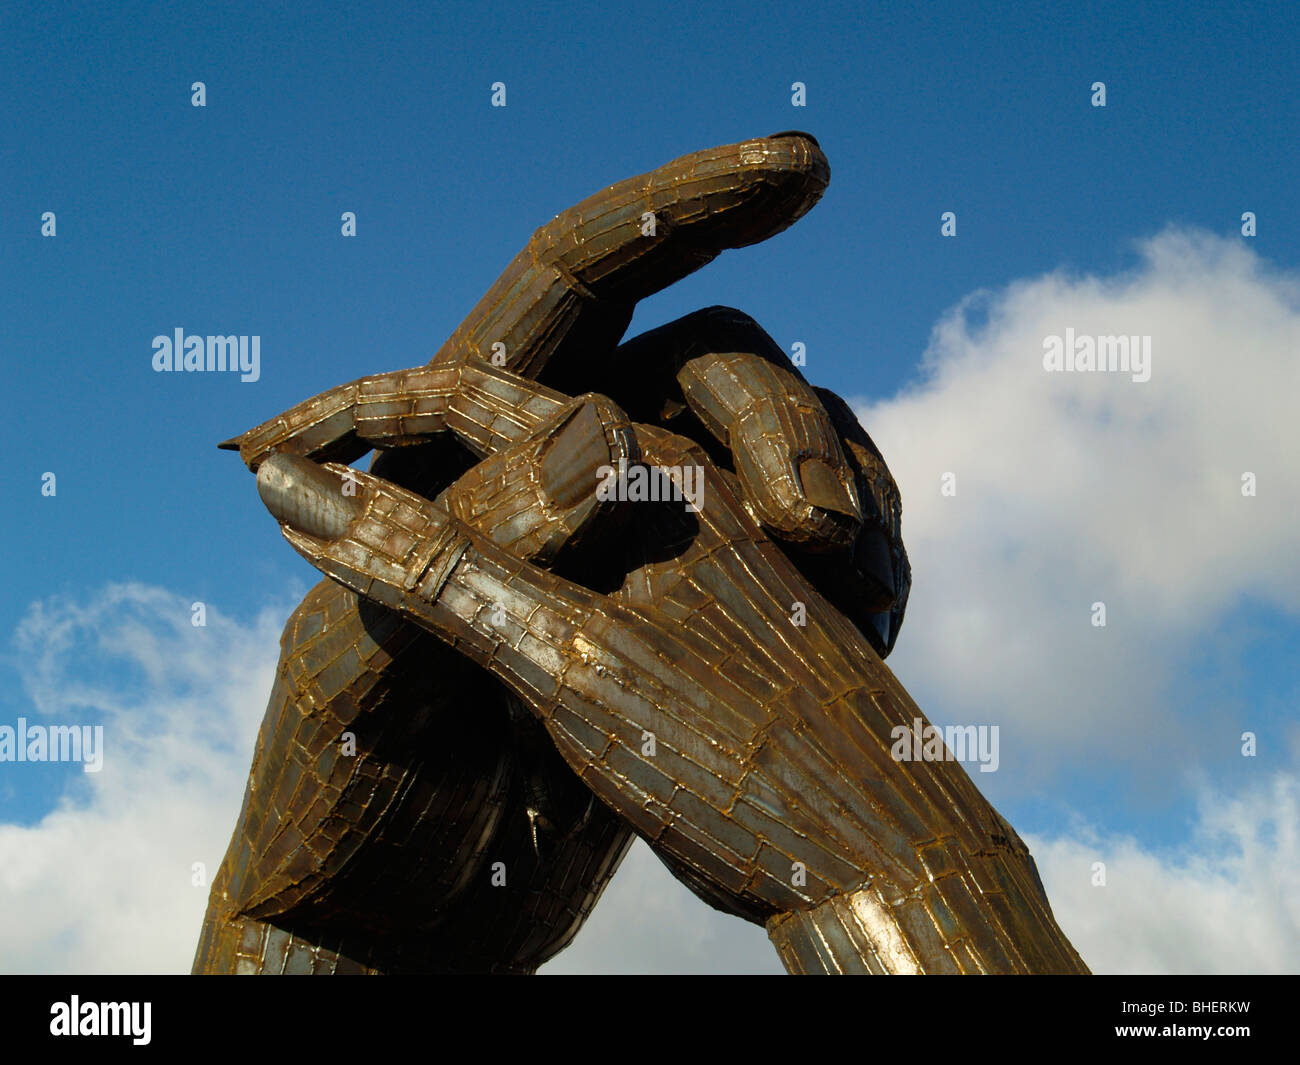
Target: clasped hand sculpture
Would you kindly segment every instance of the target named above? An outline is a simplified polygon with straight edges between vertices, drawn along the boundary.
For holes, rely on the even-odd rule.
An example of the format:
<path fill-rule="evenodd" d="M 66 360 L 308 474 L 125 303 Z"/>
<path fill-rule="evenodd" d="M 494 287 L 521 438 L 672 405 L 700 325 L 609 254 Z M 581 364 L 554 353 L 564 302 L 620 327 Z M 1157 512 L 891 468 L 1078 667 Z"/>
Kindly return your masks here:
<path fill-rule="evenodd" d="M 1029 851 L 955 761 L 895 761 L 891 732 L 924 716 L 886 666 L 910 589 L 897 490 L 880 454 L 842 399 L 810 385 L 753 319 L 723 307 L 699 312 L 619 345 L 635 304 L 731 248 L 755 243 L 791 225 L 818 201 L 830 170 L 814 138 L 792 132 L 695 153 L 591 197 L 542 228 L 427 366 L 367 377 L 319 395 L 222 446 L 237 447 L 288 542 L 326 575 L 290 618 L 238 825 L 210 897 L 195 972 L 531 972 L 571 941 L 636 834 L 709 905 L 764 926 L 790 972 L 1087 972 L 1053 917 Z M 696 486 L 685 501 L 598 490 L 612 475 L 649 466 Z M 369 474 L 344 466 L 379 448 Z"/>

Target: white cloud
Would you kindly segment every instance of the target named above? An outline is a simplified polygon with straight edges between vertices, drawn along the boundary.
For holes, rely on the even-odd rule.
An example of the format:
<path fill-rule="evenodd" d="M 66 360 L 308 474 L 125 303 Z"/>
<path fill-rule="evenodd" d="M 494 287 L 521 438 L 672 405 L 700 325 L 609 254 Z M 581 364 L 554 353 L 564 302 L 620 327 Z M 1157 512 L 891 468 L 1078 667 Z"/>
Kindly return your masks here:
<path fill-rule="evenodd" d="M 191 626 L 190 601 L 158 588 L 131 584 L 108 586 L 83 601 L 53 600 L 32 606 L 14 638 L 23 682 L 36 714 L 51 715 L 60 723 L 104 722 L 104 768 L 96 774 L 69 769 L 69 788 L 56 807 L 33 825 L 0 824 L 0 963 L 9 972 L 55 973 L 187 972 L 206 905 L 207 889 L 191 886 L 192 862 L 205 861 L 209 877 L 215 872 L 233 830 L 278 652 L 279 630 L 288 607 L 264 610 L 251 625 L 242 625 L 208 606 L 205 628 Z M 34 770 L 8 763 L 5 776 Z"/>
<path fill-rule="evenodd" d="M 995 721 L 1040 775 L 1093 751 L 1123 757 L 1176 746 L 1189 723 L 1171 698 L 1179 667 L 1205 643 L 1233 638 L 1217 629 L 1228 612 L 1249 601 L 1300 614 L 1300 553 L 1294 549 L 1295 514 L 1300 511 L 1300 429 L 1293 413 L 1300 377 L 1300 281 L 1271 270 L 1239 242 L 1171 229 L 1141 244 L 1138 268 L 1112 280 L 1054 274 L 976 295 L 942 318 L 926 351 L 922 383 L 894 398 L 859 407 L 859 415 L 888 460 L 903 492 L 905 533 L 916 576 L 908 619 L 891 664 L 926 710 L 953 721 Z M 1152 377 L 1143 384 L 1117 373 L 1047 373 L 1043 368 L 1044 337 L 1077 334 L 1152 336 Z M 947 471 L 956 474 L 956 496 L 942 497 L 939 482 Z M 1091 625 L 1092 603 L 1106 603 L 1106 629 Z M 1257 476 L 1258 496 L 1242 497 L 1244 472 Z M 1173 761 L 1183 765 L 1195 752 L 1188 746 Z"/>
<path fill-rule="evenodd" d="M 1158 854 L 1127 833 L 1103 834 L 1081 827 L 1069 837 L 1046 839 L 1027 836 L 1059 923 L 1094 972 L 1116 974 L 1186 973 L 1197 974 L 1300 972 L 1300 895 L 1294 890 L 1300 873 L 1300 776 L 1280 772 L 1265 784 L 1230 796 L 1205 787 L 1198 796 L 1198 816 L 1186 843 Z M 1105 886 L 1093 885 L 1093 863 L 1105 862 Z"/>

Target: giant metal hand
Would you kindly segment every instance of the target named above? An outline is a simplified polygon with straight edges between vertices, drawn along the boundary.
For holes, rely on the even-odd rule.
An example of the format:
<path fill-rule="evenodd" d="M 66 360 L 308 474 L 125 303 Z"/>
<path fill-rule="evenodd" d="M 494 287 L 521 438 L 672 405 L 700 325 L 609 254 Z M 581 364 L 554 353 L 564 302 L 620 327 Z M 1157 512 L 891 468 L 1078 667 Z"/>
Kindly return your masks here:
<path fill-rule="evenodd" d="M 1087 971 L 1055 924 L 1028 852 L 955 762 L 894 762 L 891 731 L 922 716 L 881 660 L 899 631 L 909 579 L 898 528 L 898 496 L 879 454 L 838 397 L 811 389 L 757 325 L 733 311 L 704 311 L 614 349 L 636 301 L 718 254 L 783 229 L 815 202 L 829 174 L 815 141 L 791 133 L 693 155 L 594 197 L 544 227 L 427 368 L 375 376 L 329 392 L 244 435 L 237 443 L 291 543 L 329 576 L 292 618 L 239 825 L 213 891 L 195 971 L 531 970 L 571 939 L 636 830 L 690 887 L 715 906 L 766 926 L 792 971 Z M 600 499 L 601 474 L 644 464 L 677 471 L 697 506 Z M 368 476 L 308 460 L 353 459 L 373 446 L 387 448 Z M 611 392 L 634 418 L 601 395 L 572 400 L 525 375 L 578 391 Z"/>

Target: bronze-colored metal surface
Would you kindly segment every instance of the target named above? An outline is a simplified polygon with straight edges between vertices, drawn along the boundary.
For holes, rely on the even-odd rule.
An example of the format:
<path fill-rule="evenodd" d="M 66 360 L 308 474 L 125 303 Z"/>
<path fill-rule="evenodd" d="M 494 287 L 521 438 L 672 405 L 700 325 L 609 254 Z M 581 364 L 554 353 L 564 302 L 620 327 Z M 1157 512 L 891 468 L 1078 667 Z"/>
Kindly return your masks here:
<path fill-rule="evenodd" d="M 713 906 L 765 926 L 789 972 L 1087 972 L 1055 921 L 1028 850 L 954 760 L 895 760 L 893 733 L 925 718 L 882 660 L 896 642 L 910 586 L 898 491 L 879 452 L 840 398 L 810 385 L 755 321 L 726 307 L 701 311 L 619 345 L 635 304 L 730 248 L 756 242 L 791 225 L 821 197 L 830 169 L 812 137 L 791 132 L 696 153 L 597 194 L 542 227 L 427 367 L 368 376 L 315 397 L 229 442 L 258 476 L 258 491 L 291 545 L 327 576 L 291 617 L 241 816 L 210 897 L 195 972 L 530 972 L 572 940 L 637 833 L 684 883 Z M 373 448 L 381 449 L 368 474 L 342 466 Z"/>

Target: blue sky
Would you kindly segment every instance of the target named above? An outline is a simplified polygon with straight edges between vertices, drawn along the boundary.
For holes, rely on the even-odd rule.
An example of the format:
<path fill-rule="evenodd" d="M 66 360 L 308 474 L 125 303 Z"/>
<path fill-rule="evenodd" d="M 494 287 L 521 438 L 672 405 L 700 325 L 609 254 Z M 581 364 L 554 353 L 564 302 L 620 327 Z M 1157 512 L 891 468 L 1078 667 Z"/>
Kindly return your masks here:
<path fill-rule="evenodd" d="M 247 634 L 266 610 L 281 620 L 315 575 L 281 540 L 237 458 L 214 445 L 334 383 L 426 361 L 540 223 L 603 186 L 700 148 L 796 127 L 815 134 L 831 162 L 832 182 L 819 207 L 765 245 L 733 252 L 638 309 L 632 333 L 714 303 L 748 309 L 782 345 L 807 344 L 809 378 L 880 414 L 882 426 L 954 423 L 940 385 L 963 351 L 990 367 L 1022 286 L 1074 300 L 1227 290 L 1229 276 L 1293 308 L 1299 256 L 1296 13 L 1285 4 L 871 5 L 713 4 L 680 14 L 658 2 L 523 7 L 512 4 L 265 5 L 6 5 L 0 12 L 0 95 L 7 107 L 0 161 L 0 293 L 9 456 L 0 477 L 8 508 L 0 621 L 0 724 L 36 714 L 34 690 L 61 686 L 75 720 L 99 720 L 103 709 L 74 691 L 106 684 L 127 704 L 160 676 L 77 619 L 76 610 L 119 582 L 165 589 L 185 626 L 194 599 Z M 1273 563 L 1271 583 L 1236 553 L 1277 544 L 1226 532 L 1209 562 L 1229 574 L 1209 599 L 1179 606 L 1177 578 L 1146 589 L 1123 585 L 1105 556 L 1097 563 L 1119 586 L 1081 586 L 1080 597 L 1166 597 L 1140 633 L 1117 618 L 1109 638 L 1148 655 L 1094 690 L 1116 659 L 1093 647 L 1061 696 L 1062 714 L 1105 702 L 1105 726 L 1053 744 L 1049 700 L 1035 726 L 1007 711 L 1002 771 L 975 779 L 1020 830 L 1060 844 L 1083 821 L 1104 839 L 1130 838 L 1176 870 L 1193 845 L 1205 786 L 1240 796 L 1298 765 L 1295 568 Z M 939 550 L 960 570 L 959 535 L 983 536 L 997 512 L 970 511 L 964 530 L 927 519 L 932 474 L 962 460 L 961 448 L 919 466 L 866 421 L 901 481 L 905 517 L 919 513 L 918 602 L 891 663 L 935 720 L 998 719 L 997 699 L 969 699 L 926 673 L 944 597 L 921 564 Z M 261 336 L 261 378 L 152 372 L 151 339 L 176 330 Z M 92 803 L 92 786 L 74 766 L 0 767 L 0 819 L 36 829 L 60 801 Z M 1276 359 L 1253 375 L 1248 338 L 1220 354 L 1238 366 L 1220 397 L 1261 418 L 1294 376 Z M 1039 666 L 1055 652 L 1032 641 L 1011 593 L 987 618 Z M 1115 518 L 1108 534 L 1177 556 L 1183 534 Z M 1237 462 L 1246 470 L 1298 455 L 1295 430 Z M 1128 733 L 1115 704 L 1138 674 L 1152 683 Z M 215 627 L 188 633 L 218 665 L 232 654 Z M 988 422 L 1014 430 L 1023 412 L 1010 403 L 982 406 Z M 1042 501 L 1032 474 L 1011 472 L 1003 488 Z M 951 344 L 936 328 L 978 292 Z M 1245 727 L 1265 736 L 1253 761 L 1235 749 Z M 62 656 L 35 680 L 30 661 L 35 645 Z M 1293 318 L 1268 340 L 1295 355 Z M 941 212 L 957 212 L 958 236 L 939 236 Z M 357 212 L 357 238 L 340 236 L 341 212 Z M 1192 425 L 1205 407 L 1166 399 Z M 494 81 L 507 84 L 507 107 L 488 106 Z M 57 237 L 40 236 L 42 212 L 57 213 Z M 1258 236 L 1242 238 L 1240 215 L 1256 212 Z M 1107 107 L 1090 106 L 1092 82 L 1106 82 Z M 192 82 L 206 83 L 207 107 L 190 106 Z M 790 106 L 794 81 L 807 84 L 807 107 Z M 43 472 L 57 474 L 57 497 L 41 497 Z M 1171 232 L 1210 240 L 1184 253 Z M 1025 432 L 1026 454 L 1047 445 Z"/>

